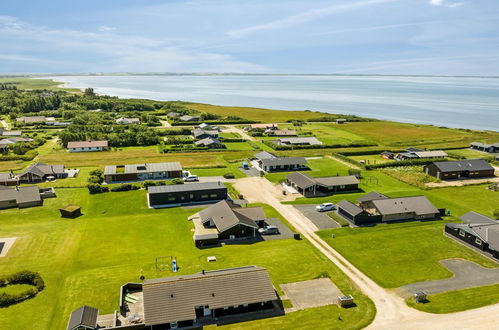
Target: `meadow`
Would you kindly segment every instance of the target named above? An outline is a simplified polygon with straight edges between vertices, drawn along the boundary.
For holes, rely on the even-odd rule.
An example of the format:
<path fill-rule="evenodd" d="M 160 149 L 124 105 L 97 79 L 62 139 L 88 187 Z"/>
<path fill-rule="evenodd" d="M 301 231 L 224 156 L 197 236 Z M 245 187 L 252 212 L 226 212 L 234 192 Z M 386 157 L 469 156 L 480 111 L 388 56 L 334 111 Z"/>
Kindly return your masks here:
<path fill-rule="evenodd" d="M 348 171 L 349 167 L 330 158 L 326 157 L 322 157 L 318 159 L 309 159 L 307 160 L 309 168 L 312 170 L 304 171 L 302 172 L 313 177 L 335 176 L 342 175 L 348 175 Z M 292 172 L 278 172 L 274 173 L 269 173 L 264 176 L 271 182 L 277 183 L 282 180 L 285 180 L 286 175 Z"/>

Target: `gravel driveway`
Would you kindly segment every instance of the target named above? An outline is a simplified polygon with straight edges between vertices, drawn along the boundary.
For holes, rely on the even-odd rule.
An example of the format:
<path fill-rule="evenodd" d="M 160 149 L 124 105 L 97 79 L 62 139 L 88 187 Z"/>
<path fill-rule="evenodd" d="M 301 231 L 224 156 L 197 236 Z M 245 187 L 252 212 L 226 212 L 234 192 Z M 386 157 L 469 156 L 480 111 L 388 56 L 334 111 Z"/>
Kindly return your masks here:
<path fill-rule="evenodd" d="M 327 215 L 327 212 L 319 212 L 315 210 L 316 205 L 304 204 L 300 204 L 296 205 L 292 205 L 298 210 L 321 230 L 341 227 Z"/>

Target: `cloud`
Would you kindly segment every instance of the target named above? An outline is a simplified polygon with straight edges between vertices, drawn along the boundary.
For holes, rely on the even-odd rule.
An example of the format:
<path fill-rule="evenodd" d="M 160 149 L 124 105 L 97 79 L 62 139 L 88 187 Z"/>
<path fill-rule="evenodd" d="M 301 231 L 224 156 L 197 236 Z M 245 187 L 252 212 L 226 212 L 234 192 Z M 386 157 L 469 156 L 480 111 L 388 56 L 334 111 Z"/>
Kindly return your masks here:
<path fill-rule="evenodd" d="M 27 72 L 116 72 L 120 71 L 135 72 L 147 72 L 151 71 L 162 72 L 192 72 L 196 71 L 225 72 L 267 72 L 271 70 L 263 66 L 244 61 L 237 60 L 229 54 L 223 54 L 197 50 L 187 46 L 180 46 L 174 41 L 155 38 L 151 38 L 117 33 L 112 27 L 99 28 L 99 32 L 90 32 L 66 29 L 54 29 L 43 26 L 33 25 L 13 17 L 5 16 L 0 16 L 0 43 L 13 46 L 0 50 L 0 72 L 22 71 Z"/>
<path fill-rule="evenodd" d="M 350 11 L 374 5 L 392 2 L 399 0 L 363 0 L 365 1 L 352 2 L 339 5 L 336 5 L 310 10 L 300 14 L 290 16 L 270 22 L 230 31 L 227 34 L 232 37 L 239 38 L 246 36 L 255 32 L 278 29 L 280 29 L 304 23 L 326 16 L 342 12 Z"/>
<path fill-rule="evenodd" d="M 429 3 L 433 6 L 441 6 L 449 8 L 453 8 L 458 7 L 464 5 L 464 2 L 451 0 L 430 0 Z"/>
<path fill-rule="evenodd" d="M 97 29 L 101 32 L 109 32 L 116 31 L 116 27 L 105 26 L 101 26 Z"/>

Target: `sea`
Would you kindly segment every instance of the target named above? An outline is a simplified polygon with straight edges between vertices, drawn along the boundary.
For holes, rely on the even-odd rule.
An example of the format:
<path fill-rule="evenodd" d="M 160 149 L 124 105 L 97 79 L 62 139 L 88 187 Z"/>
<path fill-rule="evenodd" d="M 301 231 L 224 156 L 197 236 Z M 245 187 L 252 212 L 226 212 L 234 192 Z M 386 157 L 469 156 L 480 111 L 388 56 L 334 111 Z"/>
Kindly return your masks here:
<path fill-rule="evenodd" d="M 176 100 L 230 106 L 243 106 L 285 110 L 308 110 L 339 114 L 349 114 L 378 119 L 459 128 L 499 131 L 499 77 L 460 77 L 349 75 L 223 75 L 188 74 L 190 75 L 108 75 L 50 76 L 54 80 L 67 83 L 69 87 L 82 88 L 93 87 L 95 92 L 125 98 L 142 98 L 158 100 Z"/>

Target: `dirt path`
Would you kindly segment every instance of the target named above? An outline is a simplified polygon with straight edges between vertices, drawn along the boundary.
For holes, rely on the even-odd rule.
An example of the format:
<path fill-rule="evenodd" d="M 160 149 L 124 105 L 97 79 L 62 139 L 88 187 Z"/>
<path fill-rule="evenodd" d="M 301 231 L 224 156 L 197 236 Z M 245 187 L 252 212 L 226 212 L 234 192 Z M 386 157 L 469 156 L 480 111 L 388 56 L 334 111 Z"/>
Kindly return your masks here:
<path fill-rule="evenodd" d="M 163 127 L 172 127 L 172 125 L 166 120 L 160 120 L 160 124 L 161 123 Z"/>
<path fill-rule="evenodd" d="M 8 130 L 9 128 L 9 127 L 8 123 L 4 120 L 0 120 L 0 122 L 5 129 Z"/>
<path fill-rule="evenodd" d="M 341 159 L 330 155 L 326 155 L 326 157 L 327 157 L 343 164 L 348 167 L 352 168 L 353 169 L 357 169 L 359 170 L 362 169 L 358 166 L 345 161 Z"/>
<path fill-rule="evenodd" d="M 256 139 L 253 137 L 249 135 L 243 130 L 239 128 L 234 125 L 226 125 L 227 128 L 223 129 L 222 132 L 225 133 L 237 133 L 242 136 L 243 139 L 251 141 L 255 141 Z"/>
<path fill-rule="evenodd" d="M 393 291 L 381 287 L 360 271 L 347 260 L 314 233 L 317 227 L 291 205 L 280 204 L 278 191 L 267 179 L 253 177 L 251 178 L 238 179 L 235 188 L 241 192 L 249 202 L 262 202 L 271 205 L 284 217 L 323 254 L 336 265 L 356 284 L 358 288 L 372 300 L 376 306 L 377 313 L 374 322 L 367 328 L 374 329 L 419 329 L 429 327 L 437 329 L 494 329 L 499 327 L 499 318 L 495 317 L 499 311 L 499 304 L 458 313 L 438 315 L 421 312 L 408 307 L 402 298 Z"/>

